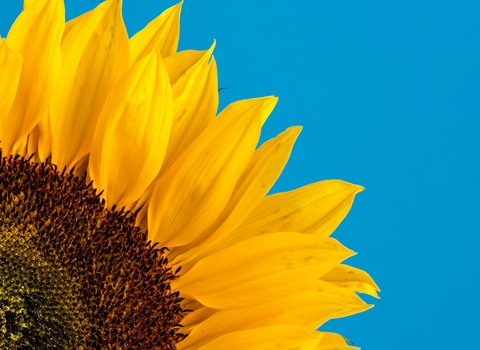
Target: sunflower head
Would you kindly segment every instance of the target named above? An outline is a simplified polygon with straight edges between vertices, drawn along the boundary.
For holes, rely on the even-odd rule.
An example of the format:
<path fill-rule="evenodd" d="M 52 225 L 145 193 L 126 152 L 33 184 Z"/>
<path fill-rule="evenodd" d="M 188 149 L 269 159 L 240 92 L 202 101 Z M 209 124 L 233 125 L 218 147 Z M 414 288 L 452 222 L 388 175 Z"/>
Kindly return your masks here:
<path fill-rule="evenodd" d="M 329 319 L 348 316 L 371 308 L 356 293 L 364 293 L 377 297 L 378 287 L 367 273 L 342 263 L 354 253 L 330 236 L 348 212 L 361 187 L 338 180 L 321 181 L 286 193 L 268 194 L 286 164 L 301 127 L 291 127 L 258 147 L 262 127 L 278 100 L 272 96 L 233 102 L 217 115 L 218 101 L 217 67 L 213 53 L 215 45 L 204 51 L 177 51 L 181 3 L 167 10 L 130 39 L 122 19 L 121 0 L 106 0 L 91 11 L 65 23 L 63 0 L 25 0 L 24 8 L 5 39 L 0 39 L 0 137 L 3 156 L 0 160 L 0 347 L 7 349 L 167 349 L 189 350 L 292 349 L 327 350 L 349 348 L 345 337 L 318 330 Z"/>
<path fill-rule="evenodd" d="M 164 248 L 158 250 L 134 224 L 135 218 L 131 213 L 106 209 L 103 200 L 85 180 L 70 173 L 59 173 L 53 164 L 35 163 L 18 156 L 8 156 L 0 160 L 0 189 L 1 193 L 0 212 L 0 346 L 6 349 L 73 349 L 120 348 L 167 349 L 183 337 L 178 330 L 184 314 L 178 292 L 171 292 L 170 283 L 175 277 L 164 255 Z"/>

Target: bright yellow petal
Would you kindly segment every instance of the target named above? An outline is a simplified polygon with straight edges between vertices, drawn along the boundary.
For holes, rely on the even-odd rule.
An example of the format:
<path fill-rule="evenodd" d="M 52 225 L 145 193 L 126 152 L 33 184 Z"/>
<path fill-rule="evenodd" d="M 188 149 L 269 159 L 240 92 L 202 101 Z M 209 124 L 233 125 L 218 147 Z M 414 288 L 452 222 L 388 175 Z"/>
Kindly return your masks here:
<path fill-rule="evenodd" d="M 318 332 L 321 337 L 320 342 L 316 350 L 360 350 L 360 348 L 347 345 L 347 344 L 344 338 L 338 334 L 334 333 L 326 332 Z"/>
<path fill-rule="evenodd" d="M 0 96 L 2 96 L 0 100 L 0 121 L 7 115 L 14 100 L 16 94 L 22 67 L 22 56 L 8 47 L 8 45 L 4 39 L 0 39 Z"/>
<path fill-rule="evenodd" d="M 192 264 L 192 259 L 198 259 L 238 242 L 241 238 L 234 236 L 237 240 L 231 238 L 229 233 L 239 225 L 253 208 L 262 200 L 271 188 L 281 173 L 289 157 L 295 141 L 301 131 L 301 127 L 291 127 L 276 137 L 263 144 L 260 148 L 256 150 L 246 169 L 240 178 L 230 199 L 224 210 L 212 226 L 202 236 L 204 242 L 195 241 L 190 245 L 173 250 L 169 258 L 173 264 L 181 264 L 185 272 L 186 263 Z M 184 253 L 176 259 L 172 261 L 172 256 Z"/>
<path fill-rule="evenodd" d="M 38 146 L 38 143 L 40 135 L 40 130 L 37 124 L 28 135 L 27 140 L 27 146 L 26 153 L 30 155 L 35 154 L 36 154 Z M 38 159 L 36 155 L 35 155 L 33 159 L 33 160 L 38 161 Z M 26 150 L 22 151 L 25 152 L 25 151 Z"/>
<path fill-rule="evenodd" d="M 71 29 L 75 27 L 78 23 L 87 21 L 87 17 L 91 15 L 93 12 L 93 16 L 96 16 L 95 12 L 97 11 L 98 13 L 98 9 L 94 10 L 88 11 L 66 22 L 65 25 L 64 33 L 63 38 L 65 38 L 69 33 Z"/>
<path fill-rule="evenodd" d="M 2 149 L 5 154 L 14 153 L 25 146 L 27 135 L 36 125 L 45 111 L 56 87 L 59 76 L 61 64 L 61 59 L 60 43 L 64 27 L 64 6 L 62 0 L 38 0 L 32 3 L 28 3 L 25 9 L 18 17 L 12 26 L 6 40 L 10 48 L 21 55 L 23 60 L 23 67 L 21 72 L 16 95 L 8 115 L 0 120 L 0 138 L 2 142 Z"/>
<path fill-rule="evenodd" d="M 50 108 L 47 108 L 43 116 L 37 125 L 34 129 L 31 134 L 35 133 L 38 134 L 38 138 L 35 138 L 36 142 L 29 137 L 28 148 L 29 146 L 29 154 L 35 153 L 35 159 L 38 161 L 45 161 L 51 153 L 51 142 L 50 119 Z"/>
<path fill-rule="evenodd" d="M 274 96 L 266 96 L 268 97 L 255 98 L 249 99 L 250 103 L 251 104 L 247 106 L 242 104 L 231 104 L 232 112 L 240 114 L 245 112 L 245 108 L 251 109 L 254 104 L 261 106 L 261 124 L 263 125 L 275 107 L 278 101 L 278 98 Z"/>
<path fill-rule="evenodd" d="M 344 264 L 340 264 L 323 276 L 322 279 L 323 280 L 340 287 L 349 289 L 356 292 L 368 294 L 376 298 L 379 298 L 377 292 L 380 290 L 371 277 L 364 271 Z"/>
<path fill-rule="evenodd" d="M 184 271 L 188 271 L 192 263 L 205 256 L 248 238 L 266 233 L 289 230 L 299 232 L 312 233 L 322 236 L 328 236 L 341 222 L 350 208 L 355 194 L 361 191 L 362 187 L 337 180 L 321 181 L 290 192 L 275 194 L 264 198 L 247 216 L 244 222 L 237 228 L 230 232 L 223 230 L 213 234 L 204 245 L 199 242 L 194 242 L 190 247 L 174 249 L 172 264 L 177 265 L 182 265 Z M 247 167 L 247 173 L 251 168 Z"/>
<path fill-rule="evenodd" d="M 182 343 L 180 349 L 187 348 L 209 340 L 227 333 L 262 327 L 270 325 L 291 325 L 303 327 L 307 332 L 316 329 L 325 322 L 347 312 L 354 313 L 368 308 L 359 297 L 357 307 L 349 305 L 338 295 L 328 292 L 308 291 L 294 294 L 256 306 L 237 309 L 221 310 L 211 315 L 203 309 L 195 310 L 192 314 L 193 318 L 198 311 L 204 316 L 209 316 L 205 320 L 197 325 Z"/>
<path fill-rule="evenodd" d="M 109 0 L 100 4 L 92 11 L 78 19 L 62 42 L 62 52 L 64 59 L 62 70 L 62 78 L 50 108 L 50 123 L 52 147 L 52 162 L 62 168 L 66 166 L 70 168 L 90 151 L 92 141 L 97 121 L 109 92 L 115 83 L 126 70 L 129 62 L 128 51 L 128 39 L 121 13 L 121 0 Z"/>
<path fill-rule="evenodd" d="M 321 343 L 314 349 L 317 350 L 360 350 L 360 348 L 352 346 L 346 345 L 341 345 L 321 344 Z"/>
<path fill-rule="evenodd" d="M 214 58 L 209 51 L 199 51 L 190 50 L 177 53 L 164 59 L 165 66 L 168 72 L 173 91 L 175 109 L 178 118 L 174 117 L 172 130 L 166 157 L 165 157 L 161 171 L 157 177 L 160 178 L 169 168 L 182 152 L 186 149 L 214 118 L 218 107 L 218 91 L 217 68 Z M 203 97 L 197 101 L 198 105 L 195 107 L 194 102 L 187 99 L 182 99 L 182 104 L 175 100 L 181 95 L 189 81 L 185 76 L 194 76 L 191 72 L 195 70 L 201 71 L 205 68 L 199 63 L 206 58 L 210 58 L 210 61 L 207 80 L 203 85 L 199 85 L 194 87 L 193 95 L 200 95 Z M 148 205 L 145 205 L 150 199 L 154 189 L 157 181 L 156 179 L 138 201 L 134 210 L 138 212 L 136 219 L 136 225 L 145 230 L 147 229 L 147 213 Z M 186 105 L 189 106 L 188 110 L 179 108 Z M 186 111 L 188 118 L 186 118 L 182 115 Z M 190 123 L 184 122 L 190 118 Z M 183 133 L 183 137 L 179 137 Z"/>
<path fill-rule="evenodd" d="M 130 204 L 138 199 L 157 175 L 161 167 L 163 158 L 165 154 L 172 121 L 173 107 L 172 94 L 168 76 L 158 49 L 135 63 L 113 88 L 106 102 L 98 121 L 90 155 L 90 175 L 96 187 L 105 190 L 104 197 L 110 207 L 114 204 L 120 207 Z"/>
<path fill-rule="evenodd" d="M 70 20 L 65 23 L 65 27 L 64 31 L 63 38 L 65 38 L 73 27 L 80 21 L 84 20 L 90 13 L 92 11 L 90 11 Z"/>
<path fill-rule="evenodd" d="M 312 235 L 289 232 L 280 232 L 251 238 L 213 254 L 199 261 L 194 267 L 171 284 L 173 290 L 179 290 L 182 296 L 200 301 L 203 305 L 217 309 L 244 307 L 263 303 L 301 291 L 317 289 L 317 282 L 320 277 L 353 253 L 332 238 L 323 238 Z"/>
<path fill-rule="evenodd" d="M 182 8 L 183 1 L 178 4 L 169 8 L 151 22 L 143 29 L 134 35 L 130 40 L 130 64 L 134 63 L 157 48 L 159 48 L 162 57 L 167 57 L 174 54 L 177 49 L 179 38 L 181 6 Z"/>
<path fill-rule="evenodd" d="M 208 72 L 208 64 L 212 57 L 213 52 L 216 45 L 216 41 L 214 41 L 209 50 L 203 51 L 184 51 L 177 54 L 166 59 L 166 65 L 171 81 L 174 99 L 181 99 L 183 101 L 192 89 L 193 82 L 201 75 L 205 76 L 205 72 Z M 217 96 L 218 94 L 218 90 L 216 90 Z M 179 62 L 176 62 L 178 58 Z"/>
<path fill-rule="evenodd" d="M 214 118 L 216 114 L 218 106 L 218 87 L 216 65 L 212 55 L 215 43 L 211 48 L 203 55 L 201 59 L 181 76 L 172 87 L 174 98 L 174 118 L 167 153 L 161 174 L 164 174 L 173 163 L 191 144 Z"/>
<path fill-rule="evenodd" d="M 182 332 L 188 334 L 196 327 L 202 322 L 213 315 L 220 311 L 214 309 L 202 306 L 193 309 L 187 306 L 186 305 L 186 309 L 193 310 L 196 311 L 187 313 L 182 321 L 182 327 L 183 325 Z M 193 342 L 189 341 L 188 340 L 187 344 L 197 343 L 196 339 Z"/>
<path fill-rule="evenodd" d="M 306 331 L 300 327 L 280 325 L 274 325 L 255 329 L 230 333 L 219 337 L 207 344 L 197 349 L 200 350 L 217 350 L 221 349 L 236 350 L 316 350 L 319 344 L 321 337 Z M 178 348 L 184 350 L 188 349 Z"/>
<path fill-rule="evenodd" d="M 205 54 L 205 51 L 185 50 L 186 51 L 181 51 L 171 56 L 164 58 L 164 62 L 168 72 L 172 86 L 176 84 L 177 82 L 185 73 L 199 62 Z"/>
<path fill-rule="evenodd" d="M 267 100 L 267 103 L 264 103 L 262 107 L 262 121 L 261 119 L 262 125 L 263 125 L 272 112 L 276 105 L 278 101 L 278 98 L 274 97 L 272 97 Z"/>
<path fill-rule="evenodd" d="M 317 235 L 328 236 L 335 230 L 351 208 L 355 194 L 362 191 L 363 187 L 338 180 L 327 180 L 308 185 L 290 192 L 280 193 L 265 197 L 249 215 L 242 225 L 231 234 L 240 237 L 259 235 L 266 232 L 289 231 L 312 233 Z"/>
<path fill-rule="evenodd" d="M 358 295 L 358 294 L 351 290 L 346 288 L 339 287 L 323 280 L 323 275 L 316 282 L 315 290 L 322 292 L 326 292 L 340 296 L 345 303 L 350 308 L 339 312 L 339 314 L 335 317 L 343 317 L 347 316 L 367 310 L 373 307 L 373 305 L 365 303 Z"/>
<path fill-rule="evenodd" d="M 326 332 L 319 332 L 323 335 L 322 336 L 321 344 L 326 345 L 347 345 L 344 338 L 338 334 L 334 333 Z"/>
<path fill-rule="evenodd" d="M 23 9 L 25 9 L 32 5 L 34 3 L 35 3 L 36 0 L 24 0 L 23 3 Z"/>
<path fill-rule="evenodd" d="M 218 116 L 177 160 L 163 177 L 157 182 L 150 201 L 148 211 L 148 224 L 149 238 L 163 246 L 173 247 L 187 244 L 195 239 L 214 222 L 227 203 L 234 188 L 236 182 L 248 163 L 253 153 L 259 137 L 260 129 L 260 116 L 261 105 L 252 104 L 247 100 L 236 103 L 244 105 L 252 105 L 251 109 L 245 108 L 244 114 L 238 114 L 231 111 L 235 108 L 228 107 Z"/>

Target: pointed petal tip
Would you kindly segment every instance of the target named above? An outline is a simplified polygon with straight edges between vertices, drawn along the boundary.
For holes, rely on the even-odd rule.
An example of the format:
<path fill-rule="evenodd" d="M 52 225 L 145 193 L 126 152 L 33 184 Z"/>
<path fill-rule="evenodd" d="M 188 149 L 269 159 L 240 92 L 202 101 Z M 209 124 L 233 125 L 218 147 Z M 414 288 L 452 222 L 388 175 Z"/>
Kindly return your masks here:
<path fill-rule="evenodd" d="M 274 104 L 278 103 L 279 97 L 274 95 L 270 95 L 270 96 L 265 97 L 268 98 L 271 104 L 272 103 L 276 103 Z"/>
<path fill-rule="evenodd" d="M 115 5 L 116 3 L 117 8 L 121 9 L 123 0 L 105 0 L 107 1 L 103 1 L 109 5 L 107 6 Z"/>
<path fill-rule="evenodd" d="M 212 55 L 214 50 L 216 46 L 216 40 L 214 37 L 213 42 L 209 49 L 206 51 L 209 55 L 210 56 Z"/>
<path fill-rule="evenodd" d="M 353 190 L 354 188 L 355 190 L 354 194 L 357 194 L 364 191 L 365 189 L 365 187 L 346 181 L 338 179 L 334 179 L 333 181 L 340 181 L 351 186 Z"/>
<path fill-rule="evenodd" d="M 266 99 L 264 107 L 273 110 L 278 102 L 279 98 L 277 96 L 271 95 L 272 96 L 267 96 Z"/>
<path fill-rule="evenodd" d="M 301 126 L 292 126 L 288 128 L 287 131 L 289 134 L 290 135 L 299 135 L 303 129 L 303 127 Z"/>

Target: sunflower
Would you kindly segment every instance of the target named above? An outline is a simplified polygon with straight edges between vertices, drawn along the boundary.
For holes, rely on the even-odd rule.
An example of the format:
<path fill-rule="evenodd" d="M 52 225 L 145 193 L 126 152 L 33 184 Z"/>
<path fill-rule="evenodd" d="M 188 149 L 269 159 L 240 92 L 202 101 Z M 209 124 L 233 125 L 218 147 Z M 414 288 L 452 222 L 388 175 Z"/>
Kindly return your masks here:
<path fill-rule="evenodd" d="M 278 100 L 273 96 L 234 102 L 217 115 L 218 102 L 217 70 L 212 47 L 205 51 L 177 51 L 181 3 L 168 9 L 129 39 L 121 15 L 121 0 L 106 0 L 95 9 L 65 23 L 63 0 L 24 0 L 24 9 L 12 26 L 6 39 L 0 39 L 0 135 L 2 155 L 0 163 L 0 348 L 5 349 L 308 349 L 329 350 L 350 348 L 343 336 L 318 330 L 329 319 L 351 315 L 371 308 L 357 296 L 358 291 L 376 297 L 378 288 L 366 272 L 341 263 L 354 253 L 329 237 L 347 213 L 361 187 L 338 180 L 322 181 L 289 192 L 267 195 L 287 161 L 301 127 L 292 127 L 257 148 L 261 128 Z"/>

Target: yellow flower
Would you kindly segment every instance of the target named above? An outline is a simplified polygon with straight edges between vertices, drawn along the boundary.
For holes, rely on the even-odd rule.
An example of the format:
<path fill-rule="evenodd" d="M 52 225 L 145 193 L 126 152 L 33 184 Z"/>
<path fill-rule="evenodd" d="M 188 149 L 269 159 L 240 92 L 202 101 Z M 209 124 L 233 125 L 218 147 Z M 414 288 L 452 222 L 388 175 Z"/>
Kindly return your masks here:
<path fill-rule="evenodd" d="M 207 350 L 226 349 L 349 349 L 344 337 L 316 330 L 329 319 L 347 316 L 371 308 L 356 295 L 357 291 L 375 296 L 378 288 L 367 273 L 341 263 L 354 253 L 329 236 L 349 211 L 355 195 L 363 188 L 337 180 L 318 182 L 290 192 L 267 195 L 287 161 L 301 127 L 292 127 L 257 148 L 261 128 L 277 101 L 274 96 L 234 102 L 216 116 L 218 104 L 217 73 L 213 50 L 177 52 L 181 3 L 167 10 L 129 40 L 122 18 L 120 0 L 107 0 L 91 11 L 65 23 L 63 0 L 24 0 L 24 8 L 5 39 L 0 39 L 0 137 L 3 156 L 0 166 L 0 344 L 2 348 L 91 349 L 95 348 Z"/>

